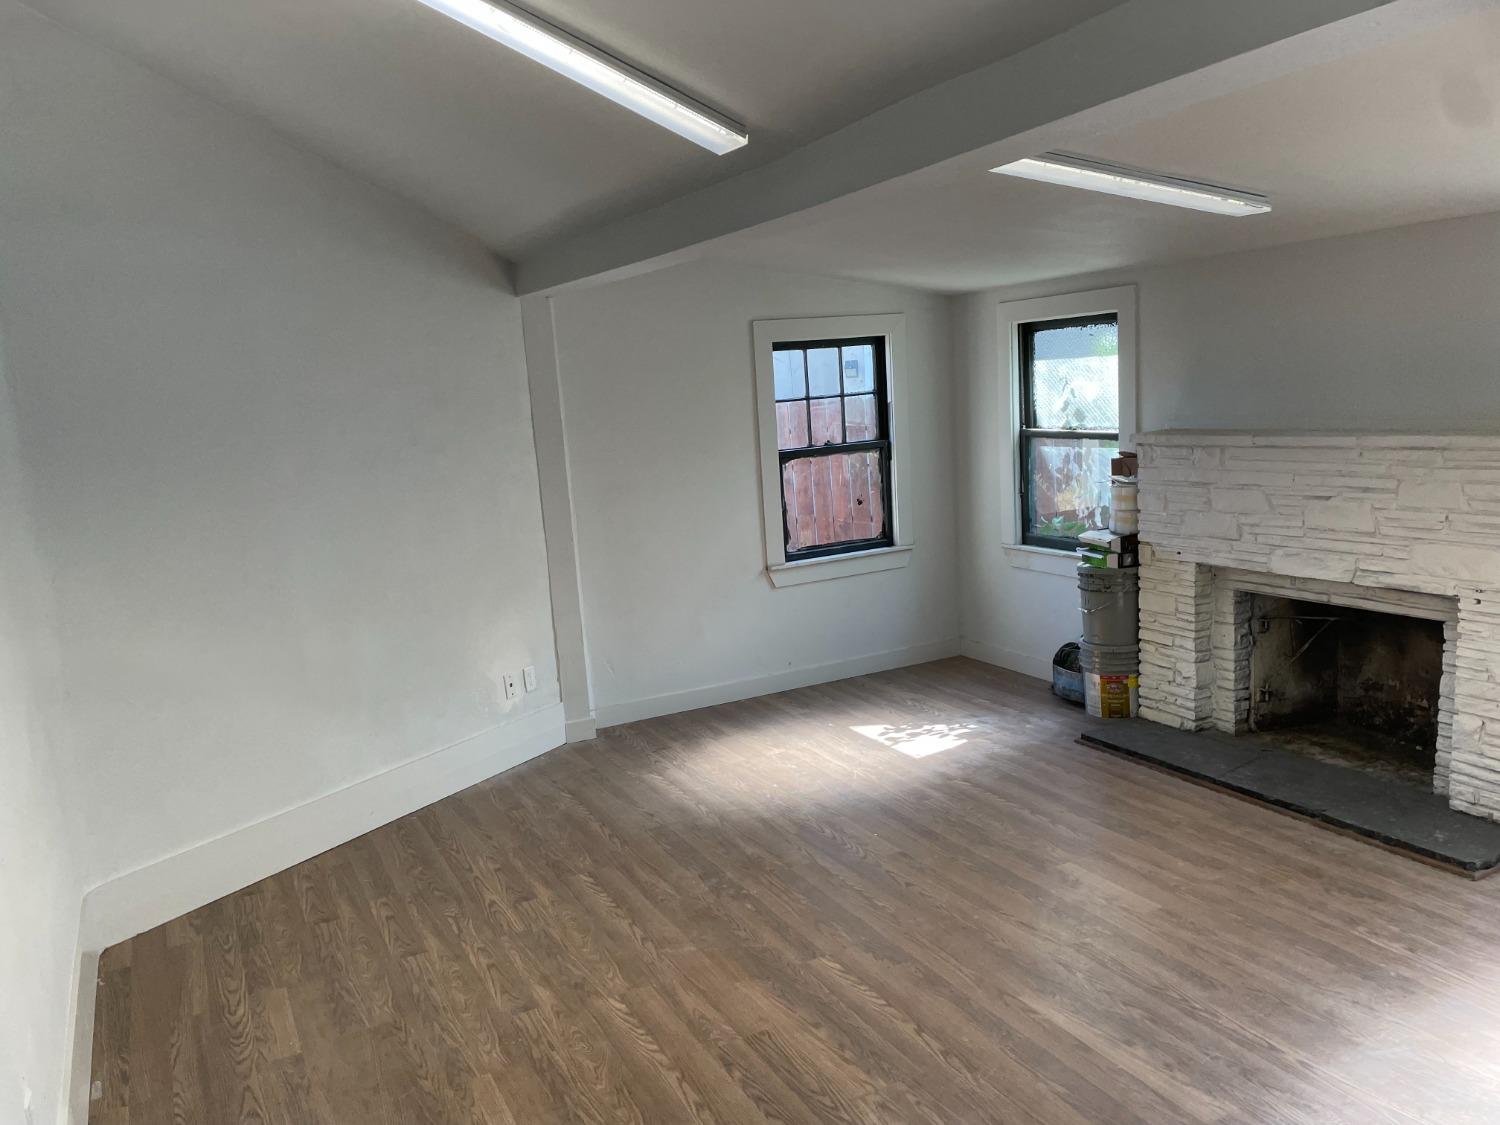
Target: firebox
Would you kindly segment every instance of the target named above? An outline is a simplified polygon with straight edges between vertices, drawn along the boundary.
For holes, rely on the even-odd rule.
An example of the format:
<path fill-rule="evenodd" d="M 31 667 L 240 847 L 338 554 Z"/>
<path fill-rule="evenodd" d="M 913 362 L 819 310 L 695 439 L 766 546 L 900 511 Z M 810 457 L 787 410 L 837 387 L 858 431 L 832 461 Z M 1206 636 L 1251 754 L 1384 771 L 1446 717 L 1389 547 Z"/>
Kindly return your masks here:
<path fill-rule="evenodd" d="M 1444 634 L 1442 622 L 1397 614 L 1256 593 L 1249 596 L 1249 728 L 1273 736 L 1286 747 L 1323 760 L 1430 784 L 1437 750 L 1440 690 L 1443 668 Z"/>

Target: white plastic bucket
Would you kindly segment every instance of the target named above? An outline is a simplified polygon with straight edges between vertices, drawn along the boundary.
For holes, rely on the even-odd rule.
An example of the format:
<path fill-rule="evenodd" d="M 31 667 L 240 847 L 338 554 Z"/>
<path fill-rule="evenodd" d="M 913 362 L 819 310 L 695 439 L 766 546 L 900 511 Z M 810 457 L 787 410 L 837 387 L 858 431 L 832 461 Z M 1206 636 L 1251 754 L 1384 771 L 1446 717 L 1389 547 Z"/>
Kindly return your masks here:
<path fill-rule="evenodd" d="M 1139 507 L 1138 498 L 1138 485 L 1134 482 L 1127 482 L 1115 480 L 1111 484 L 1111 506 L 1113 511 L 1138 511 Z"/>
<path fill-rule="evenodd" d="M 1139 510 L 1111 508 L 1110 529 L 1113 533 L 1123 535 L 1139 533 Z"/>

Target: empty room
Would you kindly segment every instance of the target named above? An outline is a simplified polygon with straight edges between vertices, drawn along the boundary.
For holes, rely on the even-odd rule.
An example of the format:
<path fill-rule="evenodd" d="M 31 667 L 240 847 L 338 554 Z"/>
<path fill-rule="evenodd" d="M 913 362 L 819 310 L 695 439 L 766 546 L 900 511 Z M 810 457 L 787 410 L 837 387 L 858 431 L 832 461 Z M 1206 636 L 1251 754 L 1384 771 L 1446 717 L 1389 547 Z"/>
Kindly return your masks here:
<path fill-rule="evenodd" d="M 1493 1125 L 1500 1120 L 1500 767 L 1500 3 L 1495 0 L 616 0 L 0 0 L 0 1125 Z"/>

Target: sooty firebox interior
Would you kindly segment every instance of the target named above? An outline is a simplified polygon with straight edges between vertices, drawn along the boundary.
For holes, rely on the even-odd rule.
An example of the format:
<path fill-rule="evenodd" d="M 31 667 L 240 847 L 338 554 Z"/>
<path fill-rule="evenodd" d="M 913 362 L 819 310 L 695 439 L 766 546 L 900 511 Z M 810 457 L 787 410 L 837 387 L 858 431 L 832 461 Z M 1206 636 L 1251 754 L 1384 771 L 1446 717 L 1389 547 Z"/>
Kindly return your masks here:
<path fill-rule="evenodd" d="M 1270 733 L 1287 748 L 1321 759 L 1424 784 L 1431 782 L 1436 747 L 1438 707 L 1443 657 L 1443 630 L 1440 622 L 1367 610 L 1255 594 L 1250 618 L 1250 729 Z"/>

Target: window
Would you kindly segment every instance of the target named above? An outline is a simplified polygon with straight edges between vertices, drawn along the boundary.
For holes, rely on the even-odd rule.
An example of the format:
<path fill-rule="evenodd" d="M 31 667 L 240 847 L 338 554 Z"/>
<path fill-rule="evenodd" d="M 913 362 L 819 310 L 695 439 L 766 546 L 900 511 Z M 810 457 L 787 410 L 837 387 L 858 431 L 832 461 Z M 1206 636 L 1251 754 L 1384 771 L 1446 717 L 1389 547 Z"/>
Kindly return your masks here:
<path fill-rule="evenodd" d="M 1019 377 L 1019 472 L 1022 542 L 1027 545 L 1072 551 L 1082 531 L 1108 527 L 1110 461 L 1120 447 L 1120 329 L 1115 312 L 1016 324 Z"/>
<path fill-rule="evenodd" d="M 766 569 L 772 585 L 780 587 L 906 566 L 912 543 L 908 488 L 902 488 L 906 379 L 903 315 L 889 314 L 754 322 L 754 335 Z"/>
<path fill-rule="evenodd" d="M 785 559 L 791 561 L 891 546 L 889 488 L 890 452 L 884 340 L 869 338 L 776 343 L 772 355 L 776 402 L 777 440 Z"/>

